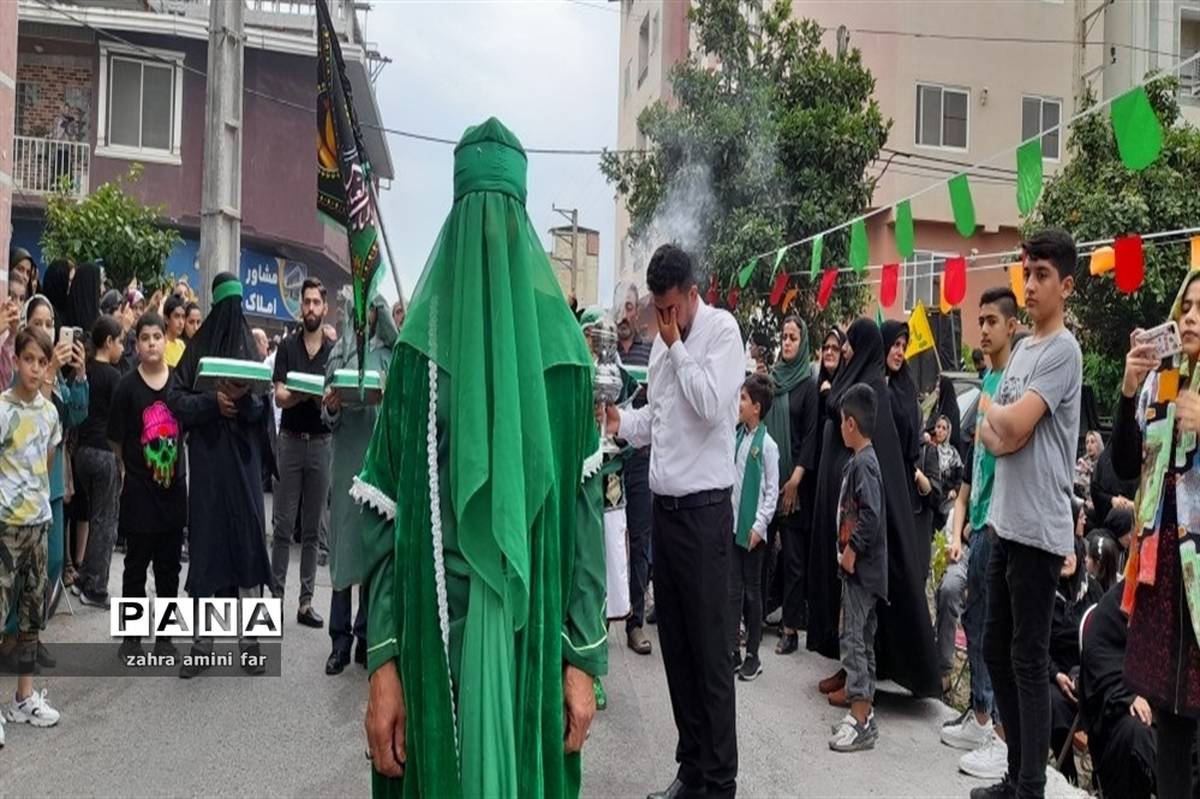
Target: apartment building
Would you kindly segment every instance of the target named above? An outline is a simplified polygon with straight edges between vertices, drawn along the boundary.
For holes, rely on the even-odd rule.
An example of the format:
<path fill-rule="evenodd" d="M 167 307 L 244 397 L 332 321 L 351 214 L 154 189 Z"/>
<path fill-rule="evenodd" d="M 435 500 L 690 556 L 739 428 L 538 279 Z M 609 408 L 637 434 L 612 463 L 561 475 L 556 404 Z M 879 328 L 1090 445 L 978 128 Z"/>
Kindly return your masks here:
<path fill-rule="evenodd" d="M 565 297 L 574 293 L 580 308 L 585 308 L 599 303 L 599 270 L 600 236 L 599 231 L 585 227 L 558 226 L 550 229 L 551 249 L 548 255 L 557 280 Z"/>

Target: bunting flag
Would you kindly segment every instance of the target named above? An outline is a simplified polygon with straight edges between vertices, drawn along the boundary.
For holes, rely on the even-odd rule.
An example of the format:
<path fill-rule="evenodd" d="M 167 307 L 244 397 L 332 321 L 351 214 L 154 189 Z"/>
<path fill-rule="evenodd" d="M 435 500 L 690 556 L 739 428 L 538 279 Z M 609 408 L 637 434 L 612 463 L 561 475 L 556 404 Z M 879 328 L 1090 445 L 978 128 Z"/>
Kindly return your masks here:
<path fill-rule="evenodd" d="M 822 276 L 817 298 L 817 303 L 820 309 L 824 310 L 827 306 L 837 279 L 838 271 L 836 266 L 825 270 Z"/>
<path fill-rule="evenodd" d="M 1138 87 L 1115 99 L 1110 110 L 1112 126 L 1121 160 L 1128 169 L 1138 171 L 1147 167 L 1157 159 L 1163 143 L 1163 134 L 1160 122 L 1149 100 L 1144 87 Z"/>
<path fill-rule="evenodd" d="M 781 301 L 787 289 L 790 278 L 788 273 L 784 272 L 777 275 L 773 288 L 769 297 L 769 305 L 774 306 L 778 305 Z"/>
<path fill-rule="evenodd" d="M 914 252 L 914 228 L 910 200 L 904 200 L 895 207 L 895 239 L 897 250 L 903 259 L 911 259 Z"/>
<path fill-rule="evenodd" d="M 1115 239 L 1113 247 L 1115 255 L 1115 281 L 1117 289 L 1124 293 L 1129 294 L 1138 290 L 1142 284 L 1145 272 L 1143 246 L 1141 236 L 1134 235 Z"/>
<path fill-rule="evenodd" d="M 882 328 L 885 320 L 881 307 L 877 306 L 875 313 L 875 320 L 878 327 Z"/>
<path fill-rule="evenodd" d="M 740 296 L 740 288 L 737 286 L 733 286 L 728 294 L 727 301 L 728 309 L 732 311 L 736 309 Z"/>
<path fill-rule="evenodd" d="M 780 266 L 788 249 L 788 246 L 784 246 L 779 249 L 776 255 L 772 272 L 772 279 L 778 274 Z"/>
<path fill-rule="evenodd" d="M 799 290 L 797 287 L 793 287 L 787 291 L 783 300 L 782 310 L 785 314 L 787 312 L 798 295 Z"/>
<path fill-rule="evenodd" d="M 939 277 L 939 310 L 943 315 L 947 315 L 952 311 L 953 307 L 947 299 L 946 290 L 946 274 L 944 270 Z"/>
<path fill-rule="evenodd" d="M 943 285 L 946 302 L 951 306 L 958 306 L 963 302 L 966 292 L 966 261 L 962 256 L 946 260 L 943 276 Z"/>
<path fill-rule="evenodd" d="M 750 260 L 739 272 L 737 276 L 739 287 L 744 288 L 750 280 L 758 264 L 758 258 L 756 257 Z"/>
<path fill-rule="evenodd" d="M 963 238 L 968 238 L 974 235 L 976 224 L 976 217 L 968 180 L 966 174 L 959 174 L 949 180 L 948 185 L 950 198 L 956 230 Z"/>
<path fill-rule="evenodd" d="M 1102 246 L 1095 249 L 1092 253 L 1089 260 L 1089 271 L 1092 276 L 1098 276 L 1113 270 L 1115 266 L 1115 256 L 1113 247 L 1109 246 Z"/>
<path fill-rule="evenodd" d="M 850 264 L 857 274 L 861 274 L 865 269 L 869 260 L 869 248 L 864 220 L 860 219 L 854 222 L 851 227 L 850 254 L 849 252 Z"/>
<path fill-rule="evenodd" d="M 815 279 L 816 275 L 821 271 L 822 264 L 823 242 L 823 234 L 818 234 L 813 241 L 810 268 L 810 278 Z"/>
<path fill-rule="evenodd" d="M 710 281 L 708 289 L 706 293 L 706 301 L 708 305 L 715 306 L 719 299 L 718 280 L 715 271 L 710 277 Z"/>
<path fill-rule="evenodd" d="M 1017 150 L 1017 204 L 1021 215 L 1027 215 L 1033 210 L 1042 191 L 1043 177 L 1043 162 L 1041 142 L 1040 138 L 1023 143 Z"/>
<path fill-rule="evenodd" d="M 1020 308 L 1024 308 L 1026 303 L 1025 292 L 1024 263 L 1014 263 L 1008 267 L 1010 286 L 1016 298 L 1017 303 Z"/>
<path fill-rule="evenodd" d="M 339 41 L 325 0 L 316 0 L 318 54 L 316 114 L 317 136 L 317 210 L 346 232 L 348 238 L 354 308 L 353 324 L 360 367 L 366 363 L 365 354 L 369 306 L 375 290 L 375 278 L 382 273 L 379 237 L 376 225 L 376 212 L 371 193 L 374 178 L 354 107 L 350 82 L 346 74 Z"/>
<path fill-rule="evenodd" d="M 908 321 L 909 342 L 905 352 L 905 358 L 910 359 L 924 351 L 931 349 L 936 345 L 923 303 L 918 302 L 911 314 Z"/>
<path fill-rule="evenodd" d="M 882 268 L 880 288 L 880 305 L 888 309 L 894 305 L 897 295 L 899 272 L 899 264 L 885 264 Z"/>
<path fill-rule="evenodd" d="M 1200 268 L 1200 236 L 1193 236 L 1190 241 L 1190 266 L 1193 268 Z"/>

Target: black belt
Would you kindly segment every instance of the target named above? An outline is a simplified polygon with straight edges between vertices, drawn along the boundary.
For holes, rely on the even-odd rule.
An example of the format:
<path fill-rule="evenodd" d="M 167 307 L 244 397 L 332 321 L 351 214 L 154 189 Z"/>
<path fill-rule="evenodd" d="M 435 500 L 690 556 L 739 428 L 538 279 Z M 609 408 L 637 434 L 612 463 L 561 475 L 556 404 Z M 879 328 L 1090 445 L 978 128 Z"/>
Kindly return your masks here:
<path fill-rule="evenodd" d="M 678 510 L 693 509 L 711 506 L 723 502 L 730 502 L 731 488 L 702 491 L 678 497 L 655 495 L 654 499 L 662 507 L 667 510 Z"/>
<path fill-rule="evenodd" d="M 280 434 L 286 436 L 296 438 L 306 441 L 317 440 L 322 440 L 331 437 L 332 433 L 328 432 L 317 433 L 299 432 L 281 429 Z"/>

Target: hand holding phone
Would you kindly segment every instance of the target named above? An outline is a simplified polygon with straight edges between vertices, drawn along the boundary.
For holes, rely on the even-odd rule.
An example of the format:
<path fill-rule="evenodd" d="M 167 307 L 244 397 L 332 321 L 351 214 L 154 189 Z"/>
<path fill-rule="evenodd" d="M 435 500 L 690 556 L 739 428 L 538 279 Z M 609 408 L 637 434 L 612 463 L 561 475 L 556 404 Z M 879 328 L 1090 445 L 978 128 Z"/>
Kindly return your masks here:
<path fill-rule="evenodd" d="M 1169 322 L 1141 332 L 1134 337 L 1136 345 L 1149 348 L 1150 357 L 1160 360 L 1179 354 L 1182 350 L 1182 343 L 1177 323 L 1173 320 Z"/>

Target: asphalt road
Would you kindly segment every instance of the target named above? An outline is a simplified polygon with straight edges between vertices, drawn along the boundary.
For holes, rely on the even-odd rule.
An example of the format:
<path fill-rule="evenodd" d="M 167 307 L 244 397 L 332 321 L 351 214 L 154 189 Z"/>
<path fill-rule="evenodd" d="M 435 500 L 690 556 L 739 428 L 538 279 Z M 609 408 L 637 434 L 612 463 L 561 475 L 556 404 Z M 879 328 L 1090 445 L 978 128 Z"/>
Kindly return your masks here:
<path fill-rule="evenodd" d="M 61 724 L 49 730 L 6 724 L 7 746 L 0 753 L 0 797 L 64 796 L 147 797 L 195 796 L 366 797 L 370 791 L 362 725 L 366 694 L 365 671 L 354 665 L 335 678 L 323 674 L 329 646 L 328 632 L 296 626 L 294 598 L 285 602 L 284 663 L 282 677 L 180 679 L 172 677 L 112 678 L 38 677 L 37 685 L 63 714 Z M 815 691 L 815 682 L 835 669 L 834 663 L 804 652 L 784 658 L 773 655 L 774 638 L 764 641 L 765 672 L 755 683 L 738 684 L 740 796 L 867 797 L 964 797 L 978 782 L 956 773 L 957 753 L 938 743 L 938 724 L 953 714 L 942 703 L 883 693 L 877 713 L 881 734 L 876 750 L 850 755 L 833 754 L 828 748 L 829 725 L 842 716 Z M 598 715 L 585 752 L 585 797 L 641 797 L 668 784 L 674 773 L 675 733 L 657 641 L 652 656 L 636 656 L 624 646 L 623 626 L 613 625 L 610 643 L 609 708 Z M 47 643 L 106 640 L 108 633 L 108 612 L 76 605 L 74 617 L 61 609 L 46 632 Z M 326 616 L 330 593 L 327 570 L 321 569 L 317 581 L 316 608 Z M 118 594 L 123 556 L 115 555 L 110 586 Z M 296 591 L 299 548 L 293 548 L 289 586 Z"/>

